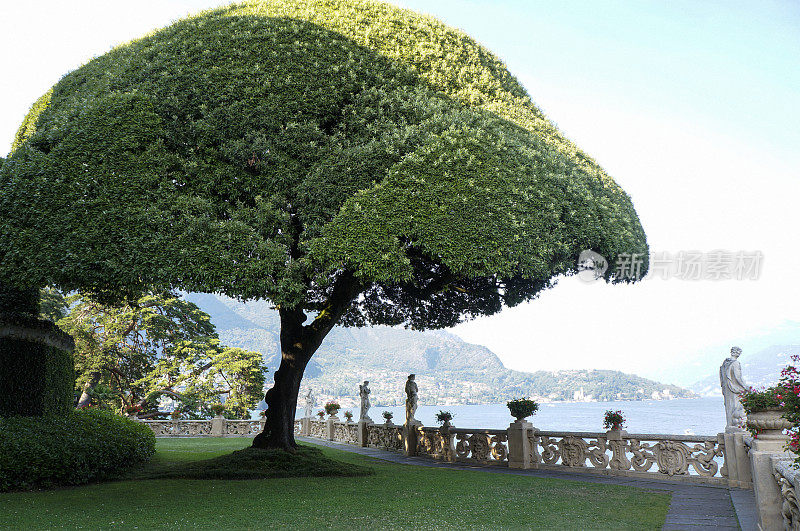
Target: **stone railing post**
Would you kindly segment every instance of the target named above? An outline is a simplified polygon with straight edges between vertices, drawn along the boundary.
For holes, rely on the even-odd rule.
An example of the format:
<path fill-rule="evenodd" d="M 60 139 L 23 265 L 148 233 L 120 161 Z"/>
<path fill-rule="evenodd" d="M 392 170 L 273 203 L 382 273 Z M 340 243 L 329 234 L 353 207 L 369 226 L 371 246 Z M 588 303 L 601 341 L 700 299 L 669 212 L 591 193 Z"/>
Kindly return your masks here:
<path fill-rule="evenodd" d="M 793 459 L 793 454 L 785 451 L 790 438 L 781 432 L 792 425 L 783 418 L 780 411 L 768 411 L 748 414 L 748 425 L 761 430 L 756 438 L 747 438 L 745 443 L 750 445 L 749 456 L 753 488 L 755 496 L 759 528 L 763 530 L 772 529 L 783 529 L 782 500 L 781 490 L 774 476 L 773 458 L 782 458 Z"/>
<path fill-rule="evenodd" d="M 452 430 L 456 426 L 452 426 L 449 422 L 445 422 L 440 428 L 439 431 L 441 446 L 439 449 L 439 454 L 441 459 L 448 462 L 455 462 L 455 443 L 454 441 L 455 437 Z"/>
<path fill-rule="evenodd" d="M 403 425 L 402 432 L 404 451 L 405 456 L 415 456 L 417 453 L 418 429 L 422 428 L 422 423 L 414 419 Z"/>
<path fill-rule="evenodd" d="M 628 434 L 625 430 L 610 430 L 606 432 L 606 441 L 608 446 L 612 452 L 612 456 L 609 462 L 609 467 L 613 470 L 627 470 L 631 468 L 631 463 L 627 456 L 626 451 L 627 443 L 625 440 Z"/>
<path fill-rule="evenodd" d="M 308 436 L 310 435 L 311 417 L 305 417 L 301 419 L 301 435 L 304 436 Z"/>
<path fill-rule="evenodd" d="M 358 440 L 359 446 L 364 447 L 368 446 L 368 427 L 374 423 L 370 420 L 363 420 L 363 419 L 358 422 Z"/>
<path fill-rule="evenodd" d="M 749 434 L 740 428 L 726 428 L 726 432 L 718 434 L 718 441 L 724 445 L 724 456 L 723 475 L 727 475 L 728 483 L 730 487 L 752 489 L 752 476 L 750 460 L 748 456 L 748 450 L 744 441 Z"/>
<path fill-rule="evenodd" d="M 211 436 L 218 437 L 222 437 L 225 433 L 225 428 L 226 420 L 222 415 L 218 415 L 213 417 L 211 421 Z"/>
<path fill-rule="evenodd" d="M 531 447 L 529 437 L 529 433 L 534 429 L 531 423 L 524 420 L 513 421 L 509 426 L 507 431 L 508 451 L 508 468 L 527 469 L 531 467 Z"/>
<path fill-rule="evenodd" d="M 330 415 L 326 422 L 326 439 L 330 441 L 334 441 L 335 429 L 335 425 L 339 420 L 338 416 L 334 415 Z"/>

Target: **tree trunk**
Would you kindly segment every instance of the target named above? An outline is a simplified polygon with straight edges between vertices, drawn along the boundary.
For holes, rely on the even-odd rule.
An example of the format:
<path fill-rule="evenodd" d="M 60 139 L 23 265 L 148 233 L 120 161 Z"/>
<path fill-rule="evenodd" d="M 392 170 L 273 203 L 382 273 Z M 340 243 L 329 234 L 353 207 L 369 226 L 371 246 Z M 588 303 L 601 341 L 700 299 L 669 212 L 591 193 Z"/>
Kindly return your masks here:
<path fill-rule="evenodd" d="M 98 371 L 91 373 L 91 379 L 85 383 L 82 393 L 77 404 L 76 408 L 80 409 L 89 406 L 91 401 L 91 394 L 94 389 L 98 384 L 100 380 L 101 375 L 102 374 Z"/>
<path fill-rule="evenodd" d="M 301 308 L 278 308 L 281 322 L 280 342 L 282 358 L 280 366 L 274 375 L 275 385 L 264 395 L 267 408 L 264 431 L 254 438 L 252 446 L 258 448 L 277 448 L 294 451 L 297 447 L 294 437 L 294 421 L 300 384 L 307 364 L 326 336 L 348 308 L 359 291 L 360 285 L 349 272 L 344 272 L 335 283 L 328 304 L 309 325 L 302 325 L 308 319 Z"/>

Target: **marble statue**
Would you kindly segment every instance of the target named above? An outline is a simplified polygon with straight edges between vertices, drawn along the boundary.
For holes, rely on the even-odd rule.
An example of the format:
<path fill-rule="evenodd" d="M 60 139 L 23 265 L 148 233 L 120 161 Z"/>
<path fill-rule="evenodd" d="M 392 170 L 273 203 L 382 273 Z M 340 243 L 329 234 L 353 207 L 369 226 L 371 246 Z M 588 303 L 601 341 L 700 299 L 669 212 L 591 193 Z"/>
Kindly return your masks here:
<path fill-rule="evenodd" d="M 369 398 L 370 390 L 368 386 L 369 381 L 364 381 L 362 385 L 359 385 L 359 394 L 361 401 L 360 417 L 359 418 L 360 421 L 367 421 L 372 422 L 372 419 L 368 415 L 368 411 L 371 406 Z"/>
<path fill-rule="evenodd" d="M 314 404 L 314 399 L 312 393 L 312 389 L 309 388 L 307 395 L 305 397 L 305 418 L 311 418 Z"/>
<path fill-rule="evenodd" d="M 415 420 L 414 416 L 417 408 L 418 398 L 418 387 L 415 381 L 415 374 L 409 374 L 405 387 L 405 391 L 407 396 L 406 403 L 406 424 L 412 424 Z"/>
<path fill-rule="evenodd" d="M 742 405 L 737 395 L 749 388 L 742 378 L 740 361 L 739 363 L 738 359 L 742 351 L 740 347 L 733 347 L 730 352 L 730 357 L 724 360 L 720 368 L 720 380 L 724 401 L 726 416 L 726 428 L 739 428 L 744 425 L 745 413 Z"/>

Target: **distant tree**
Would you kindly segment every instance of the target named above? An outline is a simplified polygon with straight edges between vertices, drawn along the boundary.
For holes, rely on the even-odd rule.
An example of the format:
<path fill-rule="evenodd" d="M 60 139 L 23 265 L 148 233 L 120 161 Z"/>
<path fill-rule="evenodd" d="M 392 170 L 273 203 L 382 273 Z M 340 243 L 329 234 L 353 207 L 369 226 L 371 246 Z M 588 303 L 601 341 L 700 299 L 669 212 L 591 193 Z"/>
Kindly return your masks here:
<path fill-rule="evenodd" d="M 75 339 L 76 348 L 74 354 L 78 385 L 82 388 L 77 407 L 85 407 L 95 401 L 113 409 L 122 410 L 136 406 L 154 415 L 159 397 L 166 395 L 180 402 L 181 411 L 191 418 L 209 417 L 211 404 L 218 402 L 221 395 L 226 396 L 226 413 L 241 418 L 249 418 L 248 410 L 254 408 L 260 399 L 264 384 L 264 370 L 260 353 L 221 346 L 209 317 L 194 304 L 169 295 L 147 295 L 134 304 L 112 307 L 78 295 L 66 298 L 71 311 L 57 323 Z"/>
<path fill-rule="evenodd" d="M 417 329 L 448 327 L 474 316 L 492 314 L 536 297 L 556 276 L 576 273 L 579 252 L 590 248 L 612 261 L 625 252 L 647 255 L 646 237 L 628 195 L 589 157 L 563 137 L 499 60 L 464 34 L 427 17 L 368 0 L 316 2 L 279 0 L 268 2 L 253 1 L 205 13 L 119 47 L 73 71 L 37 101 L 17 134 L 13 151 L 0 170 L 0 281 L 19 288 L 50 285 L 89 292 L 100 302 L 134 300 L 149 291 L 180 290 L 223 293 L 242 299 L 269 299 L 279 311 L 282 362 L 265 397 L 268 408 L 264 432 L 254 439 L 254 446 L 294 448 L 293 423 L 299 387 L 306 365 L 334 325 L 404 324 Z M 606 281 L 631 281 L 609 268 Z"/>

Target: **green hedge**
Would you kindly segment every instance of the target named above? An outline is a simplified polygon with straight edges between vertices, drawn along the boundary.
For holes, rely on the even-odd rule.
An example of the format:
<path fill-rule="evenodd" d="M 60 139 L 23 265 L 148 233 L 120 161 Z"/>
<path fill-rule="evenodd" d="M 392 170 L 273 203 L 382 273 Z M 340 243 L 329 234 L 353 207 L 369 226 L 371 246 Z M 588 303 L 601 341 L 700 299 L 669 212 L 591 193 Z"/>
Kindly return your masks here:
<path fill-rule="evenodd" d="M 155 453 L 155 436 L 147 426 L 109 412 L 93 410 L 79 410 L 64 416 L 28 417 L 0 417 L 0 491 L 20 490 L 82 484 L 93 481 L 112 478 L 128 468 L 147 461 Z"/>
<path fill-rule="evenodd" d="M 72 356 L 69 351 L 39 342 L 13 337 L 0 337 L 0 416 L 10 417 L 16 415 L 26 416 L 59 415 L 69 414 L 73 407 L 75 374 Z M 32 317 L 0 315 L 0 325 L 19 326 L 33 333 L 57 339 L 62 336 L 69 339 L 55 324 Z"/>

